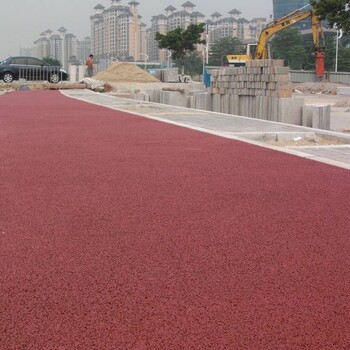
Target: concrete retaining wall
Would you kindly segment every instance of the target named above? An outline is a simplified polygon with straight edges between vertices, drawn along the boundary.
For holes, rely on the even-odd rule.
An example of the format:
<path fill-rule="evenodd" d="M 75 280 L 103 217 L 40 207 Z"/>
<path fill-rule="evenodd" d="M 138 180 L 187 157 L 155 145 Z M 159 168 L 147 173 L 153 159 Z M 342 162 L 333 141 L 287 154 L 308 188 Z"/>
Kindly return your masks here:
<path fill-rule="evenodd" d="M 187 94 L 176 91 L 161 91 L 160 94 L 160 103 L 164 104 L 177 106 L 184 107 L 190 107 L 190 98 Z"/>
<path fill-rule="evenodd" d="M 157 71 L 153 74 L 151 75 L 155 76 L 158 79 L 163 82 L 178 82 L 179 78 L 178 68 L 171 68 L 167 69 L 163 69 L 155 70 Z"/>

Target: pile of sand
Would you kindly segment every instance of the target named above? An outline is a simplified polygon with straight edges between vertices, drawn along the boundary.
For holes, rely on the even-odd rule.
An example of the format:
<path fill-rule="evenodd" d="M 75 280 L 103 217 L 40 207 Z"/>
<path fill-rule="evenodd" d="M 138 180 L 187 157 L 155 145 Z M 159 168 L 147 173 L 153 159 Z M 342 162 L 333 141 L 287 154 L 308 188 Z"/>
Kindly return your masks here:
<path fill-rule="evenodd" d="M 159 80 L 146 72 L 146 71 L 131 63 L 119 62 L 115 62 L 117 63 L 112 63 L 110 67 L 105 71 L 103 71 L 94 76 L 94 79 L 100 80 L 106 82 L 112 83 L 117 82 L 135 82 L 146 83 L 159 82 Z"/>

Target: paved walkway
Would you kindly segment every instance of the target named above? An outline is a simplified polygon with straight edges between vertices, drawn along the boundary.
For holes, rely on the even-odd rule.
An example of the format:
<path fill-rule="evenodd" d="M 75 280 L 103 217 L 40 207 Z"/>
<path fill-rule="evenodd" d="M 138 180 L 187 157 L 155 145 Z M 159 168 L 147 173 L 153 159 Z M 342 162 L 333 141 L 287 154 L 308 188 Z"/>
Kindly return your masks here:
<path fill-rule="evenodd" d="M 142 115 L 166 122 L 218 135 L 223 137 L 242 140 L 251 143 L 265 147 L 277 149 L 284 152 L 350 169 L 350 135 L 320 130 L 316 131 L 321 135 L 327 135 L 336 138 L 341 137 L 346 144 L 337 145 L 287 148 L 272 146 L 267 143 L 252 141 L 252 134 L 257 138 L 266 133 L 288 133 L 295 134 L 295 138 L 304 133 L 316 132 L 314 129 L 273 122 L 243 117 L 190 109 L 179 107 L 125 99 L 108 95 L 95 93 L 88 90 L 65 90 L 61 92 L 67 96 L 110 108 L 129 112 Z"/>

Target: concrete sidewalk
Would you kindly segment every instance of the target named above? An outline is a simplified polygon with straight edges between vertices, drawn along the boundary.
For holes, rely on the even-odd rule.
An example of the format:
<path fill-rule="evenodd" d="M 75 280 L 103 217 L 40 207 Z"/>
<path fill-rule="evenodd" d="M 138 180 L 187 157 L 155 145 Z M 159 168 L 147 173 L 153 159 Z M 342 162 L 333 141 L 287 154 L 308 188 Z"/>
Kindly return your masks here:
<path fill-rule="evenodd" d="M 66 90 L 60 92 L 66 96 L 109 108 L 128 112 L 164 122 L 227 138 L 239 140 L 264 147 L 344 168 L 350 170 L 350 135 L 335 132 L 292 125 L 238 116 L 192 109 L 128 99 L 93 92 L 89 90 Z M 315 137 L 322 140 L 320 144 L 309 142 L 299 142 Z"/>

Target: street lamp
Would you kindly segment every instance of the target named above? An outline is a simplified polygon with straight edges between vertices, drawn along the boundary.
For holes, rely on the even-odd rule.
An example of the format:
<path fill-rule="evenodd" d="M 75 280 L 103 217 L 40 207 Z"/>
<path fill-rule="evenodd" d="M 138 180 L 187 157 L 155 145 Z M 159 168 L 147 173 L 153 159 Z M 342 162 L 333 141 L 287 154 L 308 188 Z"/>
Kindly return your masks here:
<path fill-rule="evenodd" d="M 209 26 L 207 23 L 206 32 L 206 40 L 205 57 L 206 57 L 205 61 L 206 65 L 208 65 L 209 53 Z"/>
<path fill-rule="evenodd" d="M 166 62 L 167 60 L 166 65 L 167 69 L 171 68 L 170 67 L 170 59 L 172 55 L 172 51 L 171 51 L 167 49 L 163 49 L 160 51 L 163 51 L 163 54 L 161 58 L 161 65 L 163 68 L 163 59 L 165 59 L 165 54 L 167 54 L 166 57 Z"/>
<path fill-rule="evenodd" d="M 340 29 L 338 30 L 337 28 L 336 35 L 336 50 L 335 67 L 335 72 L 337 72 L 338 68 L 338 54 L 339 44 L 339 40 L 342 36 L 343 35 L 343 31 Z"/>
<path fill-rule="evenodd" d="M 170 59 L 172 55 L 172 51 L 168 50 L 166 50 L 168 54 L 167 59 L 167 69 L 171 68 L 170 67 Z"/>
<path fill-rule="evenodd" d="M 139 55 L 144 55 L 145 57 L 145 67 L 144 67 L 146 71 L 147 65 L 147 61 L 149 57 L 147 54 L 143 53 L 139 53 Z"/>

